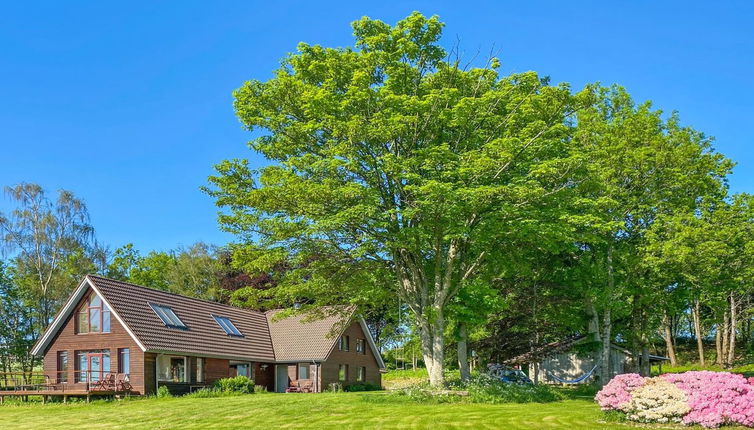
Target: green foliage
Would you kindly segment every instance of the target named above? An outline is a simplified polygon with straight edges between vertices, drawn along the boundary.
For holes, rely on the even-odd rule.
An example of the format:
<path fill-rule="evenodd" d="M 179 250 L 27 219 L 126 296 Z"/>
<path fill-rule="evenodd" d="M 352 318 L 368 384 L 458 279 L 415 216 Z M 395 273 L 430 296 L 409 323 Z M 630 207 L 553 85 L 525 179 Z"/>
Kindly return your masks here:
<path fill-rule="evenodd" d="M 222 391 L 217 389 L 213 389 L 203 388 L 192 392 L 181 397 L 198 398 L 211 398 L 224 397 L 235 396 L 245 394 L 240 392 L 232 391 Z"/>
<path fill-rule="evenodd" d="M 261 394 L 265 394 L 269 393 L 266 386 L 260 385 L 255 385 L 253 388 L 253 392 L 256 393 Z"/>
<path fill-rule="evenodd" d="M 342 384 L 338 382 L 328 384 L 325 390 L 326 392 L 337 393 L 343 392 L 344 390 L 343 384 Z"/>
<path fill-rule="evenodd" d="M 252 307 L 288 306 L 295 302 L 306 303 L 305 310 L 318 305 L 347 303 L 368 308 L 398 294 L 412 312 L 414 323 L 426 335 L 421 338 L 433 383 L 440 383 L 444 358 L 445 313 L 451 300 L 464 289 L 489 287 L 520 248 L 521 241 L 537 243 L 541 252 L 554 252 L 571 243 L 571 227 L 561 220 L 575 189 L 574 180 L 584 169 L 584 159 L 573 139 L 575 112 L 591 103 L 591 91 L 574 94 L 566 84 L 552 86 L 535 72 L 501 76 L 496 58 L 481 66 L 464 69 L 439 44 L 443 24 L 436 18 L 414 13 L 392 26 L 366 17 L 352 24 L 355 40 L 353 48 L 329 48 L 301 43 L 267 82 L 249 81 L 234 93 L 236 114 L 247 128 L 259 134 L 249 145 L 272 163 L 253 170 L 247 160 L 227 160 L 216 166 L 218 174 L 209 178 L 207 190 L 222 210 L 219 218 L 222 229 L 237 235 L 241 244 L 234 249 L 234 263 L 249 274 L 265 273 L 278 278 L 272 290 L 240 289 L 234 298 Z M 282 262 L 292 269 L 282 273 L 272 272 Z"/>
<path fill-rule="evenodd" d="M 163 386 L 159 386 L 156 394 L 157 398 L 169 398 L 173 397 L 169 390 L 167 386 L 161 385 Z"/>
<path fill-rule="evenodd" d="M 206 300 L 221 301 L 225 299 L 225 293 L 219 284 L 223 269 L 218 257 L 218 249 L 200 242 L 186 248 L 180 248 L 167 252 L 151 251 L 144 257 L 130 243 L 114 251 L 112 260 L 107 270 L 107 275 L 113 278 L 157 289 Z"/>
<path fill-rule="evenodd" d="M 254 381 L 245 376 L 239 374 L 239 376 L 217 380 L 214 384 L 214 389 L 221 392 L 231 392 L 247 394 L 254 393 L 254 387 L 255 389 Z"/>
<path fill-rule="evenodd" d="M 357 383 L 355 384 L 350 384 L 344 387 L 344 392 L 355 392 L 372 391 L 376 391 L 383 390 L 381 386 L 377 384 L 367 383 Z"/>

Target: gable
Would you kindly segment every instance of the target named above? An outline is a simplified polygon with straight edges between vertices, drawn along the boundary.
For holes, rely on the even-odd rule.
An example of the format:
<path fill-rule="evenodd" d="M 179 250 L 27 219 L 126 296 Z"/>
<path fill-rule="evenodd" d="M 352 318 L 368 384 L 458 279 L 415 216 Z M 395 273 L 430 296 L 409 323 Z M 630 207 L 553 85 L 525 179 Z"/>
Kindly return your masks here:
<path fill-rule="evenodd" d="M 338 338 L 327 356 L 327 360 L 335 359 L 341 361 L 350 362 L 355 356 L 371 358 L 371 361 L 381 370 L 385 370 L 385 365 L 381 356 L 373 341 L 371 334 L 363 318 L 357 318 L 341 333 L 340 337 L 344 336 L 348 336 L 348 342 L 349 346 L 348 351 L 340 351 L 338 343 Z M 357 339 L 363 339 L 366 343 L 363 355 L 356 351 Z"/>
<path fill-rule="evenodd" d="M 73 324 L 73 318 L 82 301 L 92 293 L 97 295 L 110 310 L 111 324 L 117 324 L 125 330 L 142 351 L 146 350 L 144 346 L 129 328 L 107 298 L 96 287 L 87 275 L 79 285 L 56 315 L 52 322 L 48 327 L 32 349 L 31 355 L 43 355 L 49 347 L 70 320 Z"/>

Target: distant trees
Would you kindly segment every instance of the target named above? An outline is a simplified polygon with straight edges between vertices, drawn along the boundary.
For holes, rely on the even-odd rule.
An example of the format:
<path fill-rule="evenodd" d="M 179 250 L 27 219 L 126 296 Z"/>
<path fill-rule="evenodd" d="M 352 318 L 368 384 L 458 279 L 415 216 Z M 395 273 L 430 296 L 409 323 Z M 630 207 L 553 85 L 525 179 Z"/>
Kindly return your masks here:
<path fill-rule="evenodd" d="M 6 255 L 10 256 L 10 263 L 5 269 L 5 287 L 0 293 L 0 300 L 13 307 L 4 312 L 8 322 L 19 331 L 10 340 L 13 359 L 26 371 L 32 369 L 36 363 L 35 357 L 28 355 L 28 346 L 32 345 L 51 321 L 54 314 L 70 292 L 72 283 L 93 269 L 93 261 L 90 257 L 94 249 L 93 231 L 85 204 L 69 191 L 59 190 L 55 199 L 51 199 L 39 185 L 25 183 L 5 188 L 6 194 L 17 207 L 8 214 L 0 214 L 0 243 Z"/>
<path fill-rule="evenodd" d="M 220 257 L 220 250 L 213 246 L 198 242 L 188 247 L 179 247 L 170 251 L 152 251 L 143 257 L 130 243 L 114 251 L 109 265 L 106 271 L 106 275 L 112 278 L 192 297 L 221 302 L 227 301 L 227 291 L 220 287 L 225 272 L 231 269 L 223 266 Z"/>

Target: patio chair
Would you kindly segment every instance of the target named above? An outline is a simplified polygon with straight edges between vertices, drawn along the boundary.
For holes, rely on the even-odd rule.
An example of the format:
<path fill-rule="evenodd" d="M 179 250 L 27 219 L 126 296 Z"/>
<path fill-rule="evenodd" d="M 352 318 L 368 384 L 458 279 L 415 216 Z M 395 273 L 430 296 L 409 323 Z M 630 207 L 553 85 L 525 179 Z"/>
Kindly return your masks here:
<path fill-rule="evenodd" d="M 299 381 L 299 385 L 301 392 L 305 393 L 309 393 L 313 392 L 314 381 L 310 379 L 305 379 L 307 380 L 301 380 Z"/>
<path fill-rule="evenodd" d="M 129 375 L 120 373 L 116 375 L 115 386 L 115 391 L 126 392 L 131 392 L 132 388 L 129 381 Z"/>
<path fill-rule="evenodd" d="M 300 384 L 298 380 L 295 380 L 291 382 L 291 384 L 286 388 L 285 392 L 288 393 L 296 393 L 301 392 L 301 389 Z"/>
<path fill-rule="evenodd" d="M 111 373 L 107 373 L 101 380 L 95 381 L 92 386 L 92 391 L 108 391 L 115 390 L 115 375 Z"/>

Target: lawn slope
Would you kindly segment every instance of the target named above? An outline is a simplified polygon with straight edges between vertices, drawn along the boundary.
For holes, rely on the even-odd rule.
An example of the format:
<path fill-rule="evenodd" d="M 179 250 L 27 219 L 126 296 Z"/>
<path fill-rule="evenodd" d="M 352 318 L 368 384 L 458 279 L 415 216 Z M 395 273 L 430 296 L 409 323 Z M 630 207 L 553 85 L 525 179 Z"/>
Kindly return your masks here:
<path fill-rule="evenodd" d="M 625 425 L 600 423 L 600 412 L 593 402 L 586 400 L 570 400 L 556 403 L 491 405 L 483 404 L 421 404 L 382 393 L 344 393 L 340 394 L 272 394 L 202 399 L 197 398 L 147 399 L 86 404 L 10 405 L 0 406 L 0 428 L 6 430 L 56 428 L 76 429 L 80 428 L 185 429 L 325 429 L 329 428 L 350 429 L 607 429 L 629 428 Z"/>

